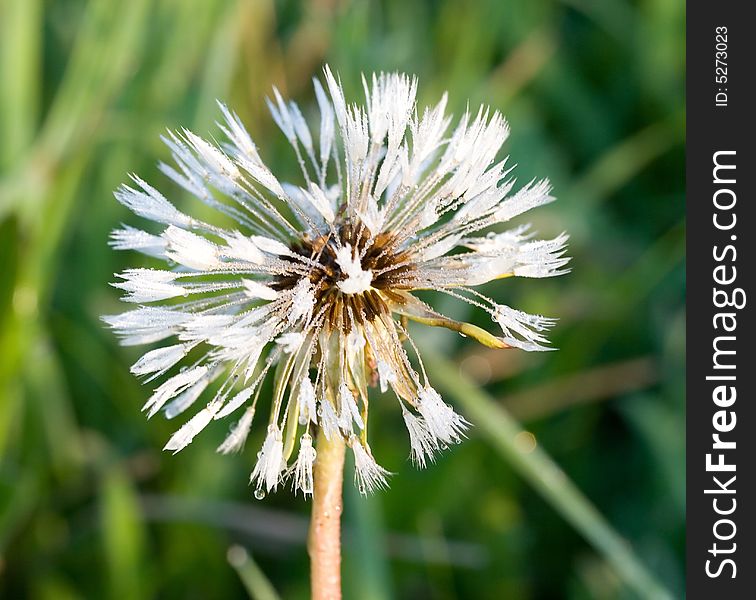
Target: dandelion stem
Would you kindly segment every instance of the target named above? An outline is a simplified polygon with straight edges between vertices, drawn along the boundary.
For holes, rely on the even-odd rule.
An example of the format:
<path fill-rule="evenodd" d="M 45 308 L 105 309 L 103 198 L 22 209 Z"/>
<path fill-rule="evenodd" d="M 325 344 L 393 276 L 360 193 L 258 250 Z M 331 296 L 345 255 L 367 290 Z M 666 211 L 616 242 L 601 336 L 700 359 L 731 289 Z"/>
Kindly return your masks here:
<path fill-rule="evenodd" d="M 341 436 L 334 436 L 329 442 L 321 428 L 317 441 L 317 457 L 314 467 L 314 489 L 312 511 L 308 543 L 308 551 L 311 562 L 311 595 L 314 600 L 337 600 L 341 598 L 341 575 L 340 571 L 341 555 L 340 520 L 343 509 L 342 491 L 345 445 Z"/>

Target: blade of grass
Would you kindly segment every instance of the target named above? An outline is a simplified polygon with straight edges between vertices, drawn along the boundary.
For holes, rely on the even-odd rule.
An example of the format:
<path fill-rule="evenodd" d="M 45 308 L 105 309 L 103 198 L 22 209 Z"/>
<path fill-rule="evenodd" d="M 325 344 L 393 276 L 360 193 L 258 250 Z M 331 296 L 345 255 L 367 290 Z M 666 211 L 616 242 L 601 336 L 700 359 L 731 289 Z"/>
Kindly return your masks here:
<path fill-rule="evenodd" d="M 29 178 L 30 186 L 18 186 L 18 197 L 0 196 L 0 211 L 18 209 L 20 227 L 28 237 L 19 252 L 17 280 L 13 284 L 14 308 L 0 324 L 0 347 L 7 349 L 0 361 L 0 415 L 8 414 L 5 390 L 10 390 L 20 370 L 26 352 L 32 345 L 38 315 L 45 312 L 50 287 L 55 280 L 52 276 L 59 260 L 58 247 L 79 198 L 76 193 L 83 176 L 88 156 L 94 151 L 96 136 L 86 136 L 106 107 L 108 102 L 125 83 L 131 73 L 131 66 L 138 53 L 143 21 L 150 3 L 144 0 L 123 4 L 118 11 L 102 0 L 96 0 L 88 6 L 83 27 L 62 83 L 41 133 L 26 158 L 9 180 Z M 56 173 L 54 168 L 65 156 L 68 168 Z M 108 40 L 105 56 L 96 50 L 104 39 Z"/>
<path fill-rule="evenodd" d="M 486 83 L 488 95 L 497 98 L 498 105 L 504 105 L 509 103 L 540 74 L 558 49 L 558 43 L 554 31 L 549 27 L 534 30 L 516 47 L 508 54 L 506 60 L 493 70 Z"/>
<path fill-rule="evenodd" d="M 395 597 L 390 576 L 390 569 L 387 559 L 387 553 L 381 496 L 375 495 L 363 499 L 355 486 L 347 485 L 345 489 L 345 500 L 353 534 L 350 539 L 354 542 L 354 551 L 350 550 L 346 555 L 343 569 L 345 588 L 351 589 L 350 595 L 366 600 L 383 600 Z"/>
<path fill-rule="evenodd" d="M 91 148 L 97 139 L 93 132 L 109 103 L 133 74 L 133 67 L 139 56 L 144 23 L 151 4 L 149 0 L 137 0 L 119 5 L 117 10 L 107 0 L 93 0 L 87 7 L 65 74 L 34 144 L 13 170 L 0 179 L 0 215 L 15 208 L 28 222 L 35 223 L 43 211 L 44 204 L 55 196 L 56 173 L 62 163 L 83 146 L 85 150 Z"/>
<path fill-rule="evenodd" d="M 140 574 L 144 572 L 144 563 L 146 540 L 146 533 L 137 494 L 130 479 L 116 466 L 106 466 L 102 484 L 100 516 L 103 540 L 104 559 L 107 567 L 110 597 L 121 599 L 139 599 L 147 596 L 143 579 Z"/>
<path fill-rule="evenodd" d="M 647 166 L 677 144 L 684 142 L 684 119 L 682 114 L 674 114 L 669 118 L 650 125 L 624 139 L 604 153 L 600 157 L 573 185 L 564 195 L 568 198 L 579 199 L 583 211 L 587 210 L 591 205 L 605 200 L 622 187 Z"/>
<path fill-rule="evenodd" d="M 138 63 L 144 31 L 144 24 L 152 4 L 151 0 L 138 0 L 114 6 L 106 0 L 93 0 L 89 5 L 63 81 L 57 92 L 40 136 L 40 141 L 47 159 L 56 162 L 78 144 L 91 144 L 92 140 L 87 137 L 112 99 L 134 73 L 133 66 Z"/>
<path fill-rule="evenodd" d="M 202 132 L 211 127 L 219 112 L 216 100 L 226 101 L 233 74 L 236 68 L 239 55 L 238 49 L 244 6 L 240 4 L 230 6 L 221 17 L 217 31 L 208 48 L 198 96 L 198 109 L 195 118 L 195 129 Z"/>
<path fill-rule="evenodd" d="M 28 522 L 33 514 L 36 507 L 36 502 L 40 494 L 40 475 L 38 470 L 27 468 L 17 463 L 11 464 L 9 460 L 3 467 L 4 475 L 0 485 L 0 553 L 6 554 L 10 546 L 10 542 L 23 528 Z"/>
<path fill-rule="evenodd" d="M 550 416 L 572 407 L 638 391 L 650 387 L 659 381 L 659 373 L 654 360 L 650 357 L 643 357 L 588 369 L 569 375 L 532 386 L 521 391 L 506 395 L 503 400 L 506 407 L 517 420 L 530 421 Z"/>
<path fill-rule="evenodd" d="M 36 331 L 29 336 L 35 341 L 27 353 L 27 359 L 24 363 L 21 371 L 24 388 L 25 409 L 27 418 L 37 420 L 44 435 L 44 442 L 38 450 L 38 457 L 44 455 L 44 459 L 51 474 L 63 481 L 83 462 L 85 456 L 81 443 L 80 433 L 70 398 L 66 388 L 63 368 L 58 355 L 47 334 L 42 331 Z"/>
<path fill-rule="evenodd" d="M 429 508 L 418 517 L 418 531 L 425 542 L 423 549 L 427 559 L 440 553 L 448 556 L 449 550 L 443 530 L 443 525 L 439 513 Z M 448 564 L 435 562 L 431 560 L 426 560 L 425 564 L 427 577 L 432 590 L 431 594 L 434 600 L 454 600 L 459 597 L 455 594 L 453 571 Z"/>
<path fill-rule="evenodd" d="M 303 515 L 281 510 L 260 508 L 248 503 L 223 502 L 202 498 L 152 494 L 142 494 L 140 498 L 143 514 L 146 521 L 164 523 L 192 523 L 229 531 L 236 535 L 248 536 L 266 543 L 272 542 L 289 546 L 305 546 L 309 519 Z M 384 533 L 386 551 L 390 558 L 411 563 L 449 564 L 455 568 L 480 569 L 489 559 L 486 549 L 475 543 L 458 539 L 446 539 L 444 543 L 449 553 L 441 552 L 433 541 L 404 533 L 388 531 Z M 355 534 L 350 524 L 344 531 L 345 545 L 352 549 Z"/>
<path fill-rule="evenodd" d="M 280 600 L 280 597 L 271 583 L 257 564 L 245 549 L 237 544 L 229 548 L 227 558 L 230 565 L 235 569 L 245 588 L 250 598 L 254 600 Z"/>
<path fill-rule="evenodd" d="M 517 421 L 488 394 L 460 375 L 454 364 L 426 348 L 423 353 L 426 365 L 434 374 L 434 381 L 448 397 L 464 408 L 465 412 L 505 460 L 541 494 L 543 498 L 573 526 L 609 563 L 628 587 L 641 597 L 651 600 L 671 600 L 672 596 L 636 556 L 626 540 L 621 537 L 548 455 L 538 447 L 527 453 L 523 453 L 516 443 L 515 438 L 523 429 Z"/>
<path fill-rule="evenodd" d="M 22 2 L 4 2 L 0 10 L 0 130 L 0 169 L 9 167 L 31 143 L 37 123 L 37 112 L 39 108 L 40 80 L 40 59 L 42 51 L 42 2 L 38 0 L 26 0 Z"/>
<path fill-rule="evenodd" d="M 171 25 L 171 35 L 162 39 L 158 45 L 161 59 L 149 81 L 145 81 L 145 109 L 164 115 L 171 105 L 175 104 L 177 97 L 191 97 L 192 93 L 189 89 L 203 63 L 210 39 L 215 31 L 223 31 L 219 24 L 219 16 L 224 6 L 234 4 L 215 0 L 184 0 L 180 2 L 158 2 L 155 7 L 154 18 L 156 23 Z M 160 134 L 167 123 L 159 122 Z M 142 116 L 134 113 L 133 117 L 139 122 Z M 171 94 L 166 94 L 166 90 L 170 90 Z"/>

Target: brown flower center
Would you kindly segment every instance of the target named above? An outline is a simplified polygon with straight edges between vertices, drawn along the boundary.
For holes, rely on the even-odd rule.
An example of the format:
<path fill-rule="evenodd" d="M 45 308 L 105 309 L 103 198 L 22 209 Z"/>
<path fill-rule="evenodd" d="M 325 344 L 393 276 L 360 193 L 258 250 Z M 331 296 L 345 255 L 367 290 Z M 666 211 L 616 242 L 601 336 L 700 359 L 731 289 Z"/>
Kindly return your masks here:
<path fill-rule="evenodd" d="M 391 290 L 407 289 L 406 277 L 411 268 L 407 252 L 394 250 L 394 237 L 384 232 L 373 238 L 362 224 L 343 221 L 335 227 L 335 233 L 326 234 L 314 239 L 306 235 L 299 241 L 291 245 L 290 250 L 318 264 L 310 270 L 309 277 L 314 286 L 316 302 L 315 313 L 319 312 L 326 303 L 326 323 L 332 327 L 348 331 L 351 323 L 350 313 L 359 323 L 365 320 L 371 321 L 381 314 L 389 314 L 387 300 L 400 301 L 400 297 Z M 336 284 L 349 278 L 337 261 L 337 250 L 347 245 L 351 247 L 355 256 L 361 256 L 360 262 L 361 270 L 374 273 L 369 290 L 356 294 L 344 294 Z M 302 276 L 295 275 L 279 276 L 271 286 L 278 290 L 292 289 L 300 280 Z"/>

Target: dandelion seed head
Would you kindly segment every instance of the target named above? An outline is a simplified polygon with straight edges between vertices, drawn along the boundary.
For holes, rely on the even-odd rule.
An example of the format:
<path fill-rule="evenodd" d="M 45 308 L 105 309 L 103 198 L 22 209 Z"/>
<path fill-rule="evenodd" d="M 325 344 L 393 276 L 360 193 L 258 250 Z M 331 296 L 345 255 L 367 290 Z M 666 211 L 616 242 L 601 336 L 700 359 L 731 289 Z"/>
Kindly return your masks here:
<path fill-rule="evenodd" d="M 462 332 L 492 347 L 539 351 L 551 349 L 545 334 L 555 320 L 498 304 L 473 287 L 509 277 L 551 278 L 568 272 L 567 234 L 539 241 L 526 225 L 504 225 L 527 211 L 554 201 L 549 180 L 533 180 L 518 188 L 507 158 L 497 158 L 510 129 L 500 112 L 487 108 L 465 112 L 457 122 L 446 112 L 447 94 L 431 107 L 416 107 L 418 80 L 408 75 L 382 73 L 363 78 L 364 104 L 347 101 L 337 76 L 326 66 L 323 81 L 313 80 L 319 116 L 316 129 L 311 129 L 300 108 L 274 88 L 268 102 L 272 117 L 290 144 L 302 178 L 294 183 L 278 180 L 236 114 L 221 103 L 220 144 L 185 129 L 165 136 L 174 164 L 159 164 L 163 174 L 224 218 L 206 222 L 181 211 L 158 190 L 136 176 L 115 192 L 118 201 L 151 224 L 143 229 L 125 225 L 113 232 L 109 242 L 114 249 L 131 250 L 165 261 L 165 267 L 129 269 L 116 275 L 114 286 L 124 292 L 123 300 L 140 306 L 117 316 L 102 317 L 126 346 L 162 342 L 135 362 L 131 371 L 149 382 L 159 380 L 143 409 L 150 417 L 162 411 L 168 419 L 194 411 L 167 442 L 166 449 L 178 453 L 215 420 L 236 419 L 218 451 L 225 454 L 241 451 L 253 427 L 255 414 L 270 414 L 263 443 L 250 476 L 257 498 L 271 492 L 289 475 L 294 489 L 312 495 L 312 473 L 317 454 L 312 439 L 319 428 L 329 440 L 342 439 L 355 455 L 355 482 L 363 494 L 386 486 L 388 472 L 375 461 L 367 441 L 367 415 L 374 385 L 399 397 L 413 463 L 423 468 L 443 449 L 462 440 L 469 423 L 432 388 L 403 319 Z M 416 296 L 417 290 L 434 290 L 488 312 L 499 335 L 445 317 Z M 266 378 L 275 378 L 271 397 L 261 393 Z"/>

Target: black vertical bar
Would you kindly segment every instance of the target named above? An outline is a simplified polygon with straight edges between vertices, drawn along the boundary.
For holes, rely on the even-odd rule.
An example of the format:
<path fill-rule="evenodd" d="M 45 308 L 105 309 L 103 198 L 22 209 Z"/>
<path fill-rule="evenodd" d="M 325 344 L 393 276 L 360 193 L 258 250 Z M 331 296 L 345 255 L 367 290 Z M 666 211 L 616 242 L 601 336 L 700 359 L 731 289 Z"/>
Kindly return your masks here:
<path fill-rule="evenodd" d="M 754 391 L 756 344 L 751 306 L 743 301 L 756 302 L 753 290 L 755 231 L 751 231 L 756 173 L 755 133 L 756 95 L 754 91 L 756 30 L 748 14 L 752 4 L 735 0 L 687 2 L 687 354 L 687 597 L 693 599 L 756 598 L 756 535 L 752 513 L 756 508 L 756 488 L 753 484 L 756 461 L 756 398 Z"/>

